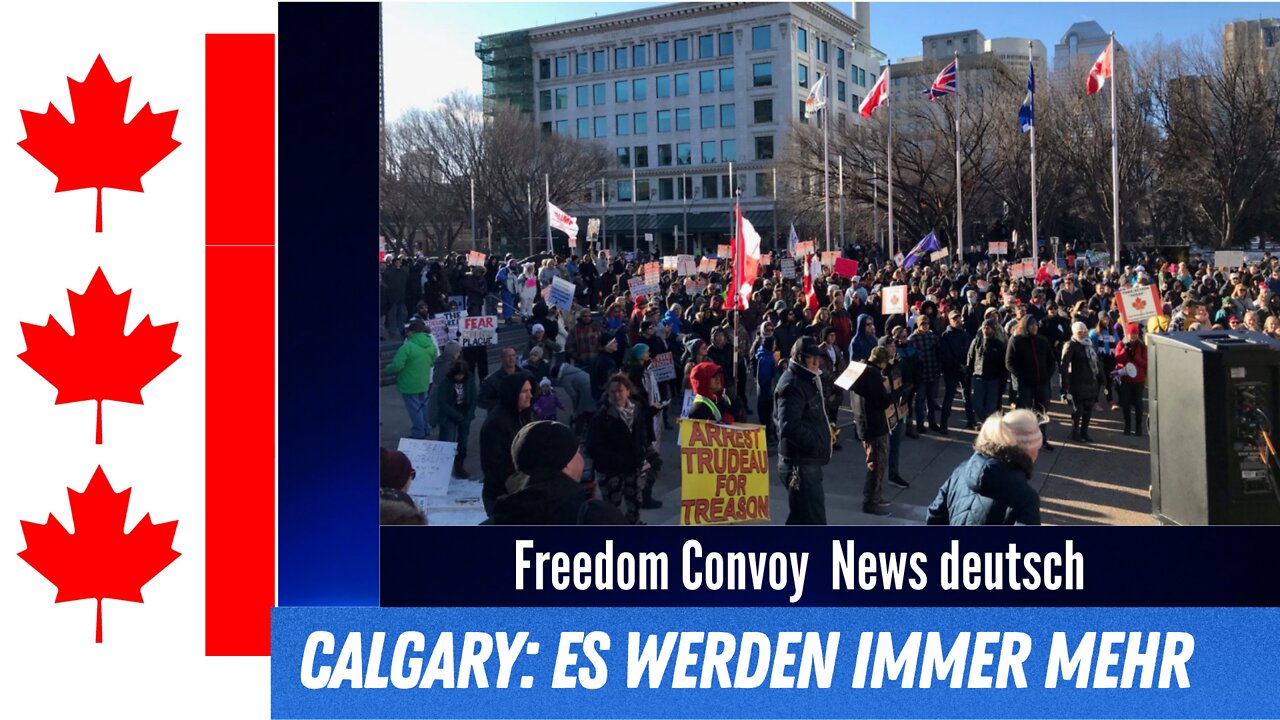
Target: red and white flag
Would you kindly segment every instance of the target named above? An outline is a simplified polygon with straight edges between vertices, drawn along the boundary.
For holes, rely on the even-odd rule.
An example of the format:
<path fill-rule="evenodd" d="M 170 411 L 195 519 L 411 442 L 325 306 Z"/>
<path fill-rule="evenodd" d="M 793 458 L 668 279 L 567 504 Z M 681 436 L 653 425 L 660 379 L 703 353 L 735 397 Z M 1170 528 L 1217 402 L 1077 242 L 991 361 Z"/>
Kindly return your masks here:
<path fill-rule="evenodd" d="M 1089 96 L 1095 94 L 1103 88 L 1107 80 L 1112 77 L 1113 65 L 1113 39 L 1094 63 L 1088 75 L 1086 83 L 1086 91 Z"/>
<path fill-rule="evenodd" d="M 571 216 L 550 202 L 547 202 L 547 210 L 551 227 L 563 231 L 571 238 L 576 238 L 578 231 L 578 225 L 575 217 Z"/>
<path fill-rule="evenodd" d="M 761 258 L 761 238 L 751 223 L 742 216 L 740 208 L 735 211 L 738 227 L 732 251 L 733 263 L 733 290 L 726 296 L 725 309 L 729 310 L 740 309 L 745 310 L 748 306 Z"/>
<path fill-rule="evenodd" d="M 804 266 L 803 288 L 807 306 L 811 311 L 815 311 L 819 308 L 819 304 L 813 282 L 814 271 L 812 257 L 805 258 Z"/>
<path fill-rule="evenodd" d="M 888 100 L 889 96 L 889 79 L 891 66 L 886 66 L 885 70 L 878 79 L 868 95 L 859 106 L 859 114 L 867 118 L 871 117 L 873 111 Z"/>

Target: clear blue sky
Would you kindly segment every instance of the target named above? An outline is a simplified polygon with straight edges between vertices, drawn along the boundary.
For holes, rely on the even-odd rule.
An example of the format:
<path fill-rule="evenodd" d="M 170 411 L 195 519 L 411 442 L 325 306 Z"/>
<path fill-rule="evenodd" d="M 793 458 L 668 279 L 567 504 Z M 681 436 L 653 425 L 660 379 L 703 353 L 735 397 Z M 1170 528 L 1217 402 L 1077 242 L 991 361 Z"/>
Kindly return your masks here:
<path fill-rule="evenodd" d="M 1232 20 L 1280 16 L 1280 2 L 1205 2 L 1081 3 L 1071 2 L 947 3 L 877 2 L 871 3 L 871 42 L 892 58 L 920 54 L 920 38 L 925 35 L 976 28 L 989 38 L 1009 36 L 1037 38 L 1044 42 L 1052 57 L 1052 48 L 1071 24 L 1081 20 L 1095 20 L 1106 30 L 1115 32 L 1120 43 L 1130 46 L 1148 42 L 1161 35 L 1167 40 L 1209 34 Z M 649 2 L 597 2 L 548 2 L 384 3 L 384 60 L 388 120 L 393 120 L 410 107 L 428 108 L 457 88 L 479 94 L 481 66 L 473 51 L 476 38 L 483 35 L 665 4 Z M 851 15 L 851 2 L 831 4 Z"/>

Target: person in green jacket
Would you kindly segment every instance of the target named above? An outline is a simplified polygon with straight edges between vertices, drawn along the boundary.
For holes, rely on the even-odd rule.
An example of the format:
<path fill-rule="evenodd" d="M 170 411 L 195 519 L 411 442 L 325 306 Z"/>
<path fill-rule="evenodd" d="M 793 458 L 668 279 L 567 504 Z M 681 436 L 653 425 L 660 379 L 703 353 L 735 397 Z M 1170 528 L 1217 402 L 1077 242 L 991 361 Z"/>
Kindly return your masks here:
<path fill-rule="evenodd" d="M 475 413 L 478 392 L 476 379 L 467 362 L 459 359 L 453 362 L 431 392 L 432 412 L 440 426 L 439 440 L 445 442 L 457 442 L 457 448 L 452 473 L 455 478 L 465 479 L 469 477 L 465 469 L 465 462 L 470 429 Z"/>
<path fill-rule="evenodd" d="M 433 366 L 438 355 L 437 345 L 422 320 L 413 320 L 408 324 L 406 339 L 387 368 L 387 372 L 396 375 L 398 390 L 402 395 L 411 423 L 410 437 L 417 439 L 426 439 L 431 429 L 427 420 L 426 411 Z"/>

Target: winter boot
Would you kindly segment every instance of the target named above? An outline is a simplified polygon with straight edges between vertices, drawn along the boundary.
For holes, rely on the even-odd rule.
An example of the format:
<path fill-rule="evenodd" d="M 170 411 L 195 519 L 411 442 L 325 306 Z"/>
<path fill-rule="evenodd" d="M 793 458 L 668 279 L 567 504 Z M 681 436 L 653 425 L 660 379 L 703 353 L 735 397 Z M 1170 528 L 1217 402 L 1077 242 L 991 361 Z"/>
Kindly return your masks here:
<path fill-rule="evenodd" d="M 456 455 L 453 463 L 452 474 L 454 478 L 463 479 L 470 479 L 465 467 L 465 455 Z"/>

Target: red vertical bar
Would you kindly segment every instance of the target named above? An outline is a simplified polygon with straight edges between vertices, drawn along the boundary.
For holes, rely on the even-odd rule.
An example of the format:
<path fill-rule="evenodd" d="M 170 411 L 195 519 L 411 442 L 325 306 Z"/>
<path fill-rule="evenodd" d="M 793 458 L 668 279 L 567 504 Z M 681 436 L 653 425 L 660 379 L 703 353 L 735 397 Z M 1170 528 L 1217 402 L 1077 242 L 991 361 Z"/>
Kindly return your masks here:
<path fill-rule="evenodd" d="M 206 655 L 268 655 L 270 651 L 270 611 L 275 603 L 275 164 L 275 48 L 273 35 L 207 35 L 206 44 Z"/>

